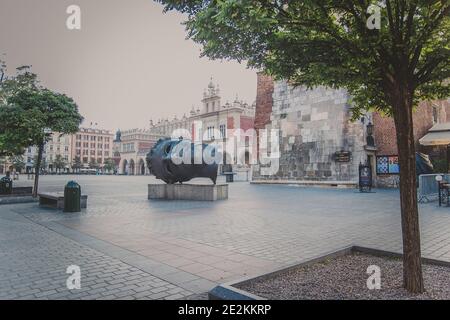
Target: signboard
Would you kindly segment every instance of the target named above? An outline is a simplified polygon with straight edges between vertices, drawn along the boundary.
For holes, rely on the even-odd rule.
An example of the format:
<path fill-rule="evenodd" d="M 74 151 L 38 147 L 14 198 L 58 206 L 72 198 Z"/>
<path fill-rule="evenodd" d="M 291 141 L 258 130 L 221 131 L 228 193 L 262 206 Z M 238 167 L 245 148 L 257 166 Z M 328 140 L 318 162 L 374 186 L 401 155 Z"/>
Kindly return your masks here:
<path fill-rule="evenodd" d="M 335 162 L 350 162 L 351 160 L 351 152 L 349 151 L 339 151 L 335 152 L 333 157 Z"/>
<path fill-rule="evenodd" d="M 372 183 L 372 170 L 369 164 L 360 164 L 359 167 L 359 186 L 360 192 L 369 192 L 371 191 Z"/>
<path fill-rule="evenodd" d="M 377 170 L 377 174 L 381 175 L 386 174 L 399 174 L 399 171 L 398 156 L 394 155 L 390 156 L 377 156 L 376 160 L 377 164 L 376 166 Z"/>

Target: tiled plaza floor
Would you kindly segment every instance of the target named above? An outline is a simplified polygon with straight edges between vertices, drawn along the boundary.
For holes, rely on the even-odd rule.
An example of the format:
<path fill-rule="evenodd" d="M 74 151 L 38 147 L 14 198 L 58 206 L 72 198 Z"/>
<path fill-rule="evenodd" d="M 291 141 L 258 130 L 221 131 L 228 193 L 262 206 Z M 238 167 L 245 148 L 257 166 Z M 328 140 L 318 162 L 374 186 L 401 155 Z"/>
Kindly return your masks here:
<path fill-rule="evenodd" d="M 401 235 L 398 190 L 378 190 L 374 193 L 361 194 L 352 189 L 305 188 L 290 186 L 252 185 L 241 182 L 230 184 L 229 200 L 213 202 L 163 201 L 149 201 L 146 197 L 147 184 L 156 180 L 152 177 L 100 176 L 80 176 L 74 178 L 81 184 L 83 192 L 89 195 L 88 208 L 80 213 L 66 213 L 40 208 L 36 204 L 4 205 L 0 207 L 0 298 L 79 298 L 91 299 L 104 298 L 143 299 L 199 297 L 217 284 L 261 273 L 353 244 L 401 252 Z M 438 207 L 436 203 L 420 205 L 423 256 L 450 261 L 450 208 Z M 82 290 L 67 290 L 65 283 L 67 278 L 66 267 L 72 264 L 81 266 Z M 41 190 L 60 191 L 70 176 L 46 176 L 42 178 Z M 27 185 L 29 181 L 19 181 L 19 185 Z"/>

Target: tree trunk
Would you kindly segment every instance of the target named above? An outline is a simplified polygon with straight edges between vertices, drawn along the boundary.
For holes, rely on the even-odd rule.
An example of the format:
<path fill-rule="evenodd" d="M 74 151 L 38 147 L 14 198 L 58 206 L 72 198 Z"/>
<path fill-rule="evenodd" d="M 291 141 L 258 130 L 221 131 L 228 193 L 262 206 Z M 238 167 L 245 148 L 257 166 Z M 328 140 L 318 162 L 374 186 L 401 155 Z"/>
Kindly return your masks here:
<path fill-rule="evenodd" d="M 35 175 L 33 193 L 32 195 L 35 199 L 37 196 L 38 190 L 38 186 L 40 170 L 43 152 L 44 146 L 44 144 L 43 143 L 38 146 L 38 153 L 37 160 L 35 166 Z"/>
<path fill-rule="evenodd" d="M 415 147 L 413 129 L 413 121 L 412 116 L 413 112 L 411 94 L 403 94 L 400 89 L 394 97 L 393 110 L 396 130 L 400 172 L 400 189 L 401 219 L 403 243 L 403 274 L 404 286 L 410 293 L 422 293 L 424 290 L 421 261 L 421 252 L 419 222 L 417 202 L 417 196 L 415 152 Z"/>

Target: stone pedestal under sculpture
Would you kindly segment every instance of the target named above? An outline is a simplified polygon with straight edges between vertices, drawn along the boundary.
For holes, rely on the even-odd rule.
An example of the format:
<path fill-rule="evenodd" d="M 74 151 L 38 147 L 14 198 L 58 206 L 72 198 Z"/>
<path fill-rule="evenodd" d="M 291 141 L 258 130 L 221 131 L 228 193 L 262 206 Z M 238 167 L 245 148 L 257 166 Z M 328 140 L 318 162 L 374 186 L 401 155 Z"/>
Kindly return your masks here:
<path fill-rule="evenodd" d="M 228 199 L 228 184 L 167 184 L 148 184 L 148 199 L 180 200 L 187 200 L 208 201 L 223 200 Z"/>

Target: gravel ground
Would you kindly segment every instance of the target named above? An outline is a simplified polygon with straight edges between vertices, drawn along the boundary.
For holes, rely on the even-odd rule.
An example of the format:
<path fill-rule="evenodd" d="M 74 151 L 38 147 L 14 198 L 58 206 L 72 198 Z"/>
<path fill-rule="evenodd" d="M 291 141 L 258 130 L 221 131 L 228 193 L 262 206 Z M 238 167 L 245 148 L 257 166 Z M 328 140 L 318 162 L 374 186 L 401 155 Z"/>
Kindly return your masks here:
<path fill-rule="evenodd" d="M 412 295 L 402 288 L 402 260 L 394 258 L 379 257 L 356 253 L 318 263 L 305 267 L 299 267 L 266 279 L 248 281 L 236 286 L 237 287 L 262 297 L 275 300 L 328 299 L 436 299 L 450 299 L 450 268 L 430 265 L 423 265 L 424 280 L 426 293 L 418 295 Z M 381 289 L 368 290 L 367 281 L 370 275 L 366 273 L 369 265 L 378 265 L 381 270 Z"/>

